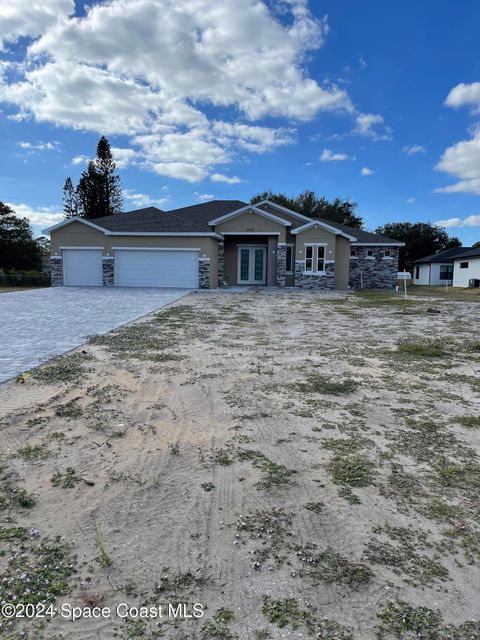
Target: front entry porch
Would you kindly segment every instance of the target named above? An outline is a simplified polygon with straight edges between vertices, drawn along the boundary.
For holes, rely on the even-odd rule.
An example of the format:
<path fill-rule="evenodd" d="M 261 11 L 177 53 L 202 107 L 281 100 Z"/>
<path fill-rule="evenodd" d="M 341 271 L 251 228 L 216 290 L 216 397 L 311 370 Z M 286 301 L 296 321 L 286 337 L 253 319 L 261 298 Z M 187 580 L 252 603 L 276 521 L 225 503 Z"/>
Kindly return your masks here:
<path fill-rule="evenodd" d="M 224 271 L 223 282 L 229 286 L 247 285 L 252 286 L 276 286 L 278 237 L 274 235 L 261 235 L 235 234 L 224 237 Z"/>

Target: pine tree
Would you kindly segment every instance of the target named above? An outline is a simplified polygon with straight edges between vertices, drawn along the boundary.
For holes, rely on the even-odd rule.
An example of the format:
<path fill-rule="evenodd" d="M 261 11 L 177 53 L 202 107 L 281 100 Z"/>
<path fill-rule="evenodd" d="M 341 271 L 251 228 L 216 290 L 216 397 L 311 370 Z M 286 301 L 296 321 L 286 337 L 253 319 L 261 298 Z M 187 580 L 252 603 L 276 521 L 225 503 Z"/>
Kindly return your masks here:
<path fill-rule="evenodd" d="M 64 207 L 65 217 L 71 217 L 70 212 L 75 209 L 76 215 L 90 219 L 121 213 L 123 208 L 123 199 L 120 178 L 116 172 L 116 165 L 111 150 L 110 144 L 106 137 L 102 136 L 97 145 L 95 161 L 90 161 L 86 170 L 81 173 L 78 185 L 74 191 L 72 181 L 67 177 L 64 188 Z"/>
<path fill-rule="evenodd" d="M 65 219 L 67 219 L 79 215 L 79 205 L 77 192 L 70 177 L 67 177 L 64 184 L 63 191 L 62 202 L 64 215 Z"/>
<path fill-rule="evenodd" d="M 123 208 L 123 198 L 120 183 L 120 178 L 116 173 L 116 165 L 111 150 L 110 144 L 106 137 L 102 136 L 98 143 L 97 148 L 95 164 L 95 168 L 99 177 L 101 188 L 99 195 L 101 207 L 104 211 L 104 215 L 113 215 L 121 212 Z"/>

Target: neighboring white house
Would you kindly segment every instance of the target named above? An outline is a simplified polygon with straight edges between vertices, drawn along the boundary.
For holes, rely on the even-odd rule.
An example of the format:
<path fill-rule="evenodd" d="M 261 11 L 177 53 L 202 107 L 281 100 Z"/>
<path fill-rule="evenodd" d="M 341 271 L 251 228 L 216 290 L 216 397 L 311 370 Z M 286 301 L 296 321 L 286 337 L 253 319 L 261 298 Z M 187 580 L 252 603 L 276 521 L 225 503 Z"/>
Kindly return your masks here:
<path fill-rule="evenodd" d="M 413 284 L 430 286 L 441 285 L 450 285 L 458 287 L 463 287 L 476 286 L 472 281 L 480 280 L 480 249 L 473 249 L 470 247 L 460 247 L 446 250 L 415 261 L 413 264 L 414 269 L 413 274 Z"/>
<path fill-rule="evenodd" d="M 468 286 L 480 287 L 480 248 L 463 253 L 460 257 L 454 259 L 453 286 L 458 287 L 470 287 Z"/>

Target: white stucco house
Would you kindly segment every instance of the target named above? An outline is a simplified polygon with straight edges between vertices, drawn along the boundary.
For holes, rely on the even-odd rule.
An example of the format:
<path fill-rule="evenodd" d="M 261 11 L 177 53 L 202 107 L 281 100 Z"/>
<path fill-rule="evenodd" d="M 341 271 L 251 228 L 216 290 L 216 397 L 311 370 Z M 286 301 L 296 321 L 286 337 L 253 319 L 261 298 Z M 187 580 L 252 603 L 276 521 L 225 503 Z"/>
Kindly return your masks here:
<path fill-rule="evenodd" d="M 480 248 L 474 249 L 471 247 L 460 247 L 446 250 L 420 259 L 413 262 L 413 284 L 428 286 L 448 285 L 459 287 L 480 286 Z"/>

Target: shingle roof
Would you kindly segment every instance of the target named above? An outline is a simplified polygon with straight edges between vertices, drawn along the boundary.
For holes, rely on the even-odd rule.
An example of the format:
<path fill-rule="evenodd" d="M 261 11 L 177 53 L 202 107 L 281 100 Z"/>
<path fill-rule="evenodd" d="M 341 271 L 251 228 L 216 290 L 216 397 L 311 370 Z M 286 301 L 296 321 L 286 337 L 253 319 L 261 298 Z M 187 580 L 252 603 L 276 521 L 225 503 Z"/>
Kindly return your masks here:
<path fill-rule="evenodd" d="M 480 248 L 471 248 L 460 255 L 455 257 L 455 259 L 462 258 L 467 258 L 480 257 Z M 469 248 L 464 248 L 467 249 Z"/>
<path fill-rule="evenodd" d="M 140 232 L 212 232 L 212 228 L 207 224 L 212 218 L 221 216 L 246 206 L 246 203 L 236 200 L 215 200 L 209 202 L 168 211 L 163 211 L 155 207 L 150 207 L 114 215 L 97 218 L 91 221 L 95 224 L 111 231 Z"/>
<path fill-rule="evenodd" d="M 456 247 L 432 254 L 423 258 L 413 261 L 413 264 L 431 263 L 448 262 L 453 262 L 453 259 L 460 257 L 469 252 L 473 251 L 477 251 L 480 256 L 480 249 L 476 250 L 469 247 Z"/>
<path fill-rule="evenodd" d="M 209 221 L 247 206 L 245 202 L 237 200 L 213 200 L 208 202 L 167 211 L 163 211 L 155 207 L 149 207 L 114 215 L 97 218 L 91 222 L 110 231 L 125 232 L 198 232 L 212 232 L 212 228 L 208 225 Z M 353 228 L 324 219 L 314 218 L 349 235 L 356 237 L 358 243 L 371 243 L 394 244 L 399 242 L 379 235 Z"/>
<path fill-rule="evenodd" d="M 360 244 L 365 243 L 388 244 L 390 245 L 395 244 L 403 244 L 401 241 L 392 239 L 378 234 L 351 227 L 325 219 L 319 218 L 315 218 L 322 222 L 336 228 L 346 234 L 354 237 L 357 239 L 352 243 Z"/>

